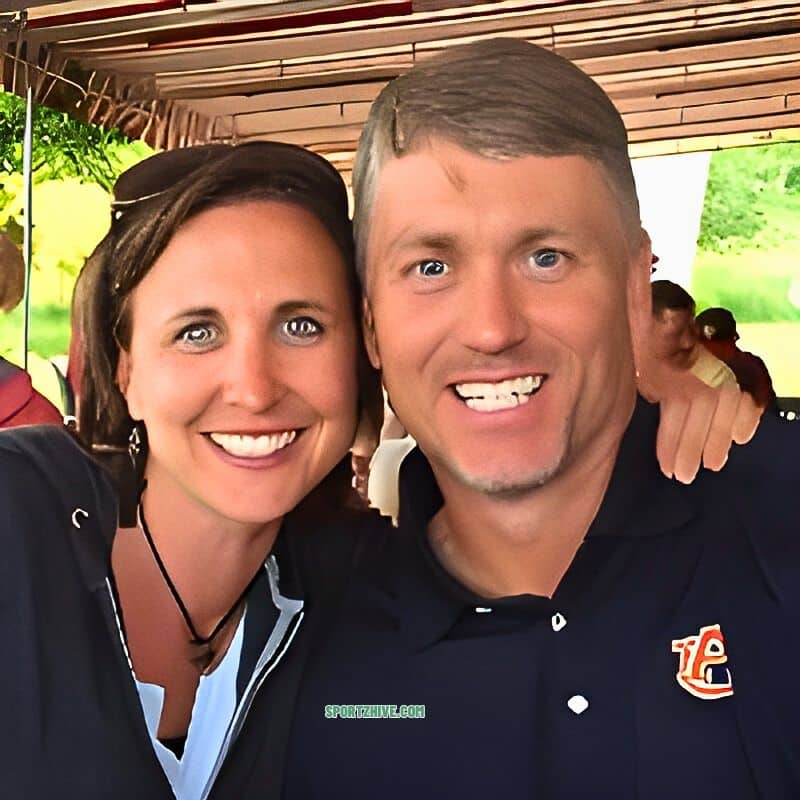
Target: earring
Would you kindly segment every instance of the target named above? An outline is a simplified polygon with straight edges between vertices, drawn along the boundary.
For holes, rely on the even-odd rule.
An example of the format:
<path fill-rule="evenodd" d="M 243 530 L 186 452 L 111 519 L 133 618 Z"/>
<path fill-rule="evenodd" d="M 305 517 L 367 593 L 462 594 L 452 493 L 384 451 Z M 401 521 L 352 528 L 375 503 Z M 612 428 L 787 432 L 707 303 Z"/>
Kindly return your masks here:
<path fill-rule="evenodd" d="M 142 436 L 141 436 L 139 423 L 134 423 L 128 439 L 128 451 L 133 468 L 136 469 L 138 457 L 140 456 L 142 449 Z"/>

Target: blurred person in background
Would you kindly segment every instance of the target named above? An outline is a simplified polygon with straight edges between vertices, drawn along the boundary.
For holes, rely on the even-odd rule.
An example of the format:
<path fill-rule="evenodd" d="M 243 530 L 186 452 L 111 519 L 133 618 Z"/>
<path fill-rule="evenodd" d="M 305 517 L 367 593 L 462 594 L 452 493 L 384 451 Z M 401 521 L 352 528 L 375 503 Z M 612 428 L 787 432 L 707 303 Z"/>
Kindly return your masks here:
<path fill-rule="evenodd" d="M 34 424 L 62 424 L 63 420 L 61 412 L 48 400 L 33 388 L 30 375 L 24 370 L 0 356 L 0 428 L 4 428 Z M 0 233 L 0 312 L 9 313 L 20 303 L 24 295 L 25 283 L 25 267 L 23 258 L 18 248 L 7 235 Z"/>
<path fill-rule="evenodd" d="M 727 383 L 736 383 L 736 377 L 731 369 L 722 361 L 700 345 L 695 326 L 695 301 L 683 287 L 669 280 L 656 280 L 651 283 L 652 301 L 652 324 L 650 334 L 650 345 L 652 354 L 656 359 L 668 364 L 676 369 L 689 371 L 706 384 L 715 388 Z"/>
<path fill-rule="evenodd" d="M 756 355 L 740 349 L 736 344 L 739 339 L 734 315 L 729 309 L 714 307 L 703 311 L 696 317 L 696 328 L 699 341 L 709 352 L 722 361 L 732 370 L 741 389 L 751 395 L 759 407 L 777 414 L 777 401 L 770 374 L 763 360 Z"/>

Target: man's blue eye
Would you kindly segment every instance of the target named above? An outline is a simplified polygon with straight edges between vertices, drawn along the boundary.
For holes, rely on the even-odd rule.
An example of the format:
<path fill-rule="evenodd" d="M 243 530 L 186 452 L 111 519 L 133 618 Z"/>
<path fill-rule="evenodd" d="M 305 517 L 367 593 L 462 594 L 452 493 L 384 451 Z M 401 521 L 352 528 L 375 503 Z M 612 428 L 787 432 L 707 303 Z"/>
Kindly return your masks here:
<path fill-rule="evenodd" d="M 538 267 L 545 268 L 551 268 L 558 265 L 562 254 L 554 250 L 538 250 L 533 255 L 533 261 Z"/>
<path fill-rule="evenodd" d="M 449 266 L 445 263 L 436 259 L 427 259 L 417 263 L 417 270 L 419 274 L 425 277 L 440 277 L 446 274 L 449 270 Z"/>
<path fill-rule="evenodd" d="M 283 329 L 286 334 L 291 337 L 301 339 L 308 339 L 319 335 L 323 330 L 321 324 L 311 317 L 305 316 L 291 318 L 283 323 Z"/>

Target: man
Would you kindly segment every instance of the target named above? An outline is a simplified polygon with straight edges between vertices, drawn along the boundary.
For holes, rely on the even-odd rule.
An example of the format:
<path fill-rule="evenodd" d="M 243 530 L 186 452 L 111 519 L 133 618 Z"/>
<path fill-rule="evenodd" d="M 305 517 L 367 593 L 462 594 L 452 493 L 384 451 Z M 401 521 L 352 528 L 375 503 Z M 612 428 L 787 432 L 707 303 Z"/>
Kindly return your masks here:
<path fill-rule="evenodd" d="M 773 412 L 777 412 L 777 401 L 769 372 L 763 360 L 754 354 L 741 350 L 736 343 L 739 338 L 734 315 L 728 309 L 717 307 L 704 310 L 696 319 L 696 328 L 700 343 L 715 357 L 723 362 L 732 370 L 741 389 L 751 395 L 758 406 Z"/>
<path fill-rule="evenodd" d="M 62 415 L 56 407 L 34 389 L 29 374 L 0 356 L 0 428 L 42 423 L 62 424 L 63 420 Z M 24 262 L 18 247 L 4 234 L 0 233 L 0 312 L 8 313 L 18 305 L 24 294 Z"/>
<path fill-rule="evenodd" d="M 654 358 L 681 370 L 688 370 L 709 386 L 718 387 L 725 383 L 736 383 L 736 377 L 729 367 L 699 342 L 695 324 L 695 301 L 682 286 L 667 280 L 658 280 L 651 283 L 652 303 L 652 325 L 649 339 Z"/>
<path fill-rule="evenodd" d="M 572 64 L 544 50 L 509 39 L 454 48 L 397 78 L 376 100 L 362 137 L 355 172 L 357 246 L 364 278 L 367 343 L 399 419 L 419 444 L 401 469 L 399 530 L 364 538 L 359 569 L 315 652 L 301 688 L 286 769 L 285 798 L 671 798 L 800 797 L 798 646 L 798 469 L 776 423 L 763 421 L 758 437 L 719 474 L 705 472 L 688 488 L 663 477 L 654 456 L 656 412 L 636 396 L 634 347 L 650 326 L 650 245 L 640 223 L 623 122 L 604 93 Z"/>

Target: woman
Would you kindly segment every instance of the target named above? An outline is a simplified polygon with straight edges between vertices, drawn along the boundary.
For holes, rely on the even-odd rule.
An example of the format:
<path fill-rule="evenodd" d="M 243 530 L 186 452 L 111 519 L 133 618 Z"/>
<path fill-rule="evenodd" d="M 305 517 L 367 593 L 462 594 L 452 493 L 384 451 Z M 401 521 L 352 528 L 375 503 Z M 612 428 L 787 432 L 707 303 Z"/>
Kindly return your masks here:
<path fill-rule="evenodd" d="M 376 379 L 363 354 L 356 317 L 358 300 L 345 188 L 336 171 L 321 157 L 288 145 L 260 143 L 238 147 L 197 148 L 158 155 L 126 173 L 116 186 L 113 224 L 84 277 L 83 329 L 85 352 L 80 430 L 87 443 L 102 453 L 129 444 L 137 474 L 123 503 L 135 512 L 117 531 L 114 496 L 106 479 L 63 432 L 34 429 L 0 441 L 2 533 L 6 555 L 3 612 L 16 656 L 4 660 L 3 685 L 14 688 L 4 714 L 2 745 L 6 796 L 80 798 L 241 797 L 265 736 L 289 723 L 286 706 L 302 662 L 306 632 L 300 575 L 309 573 L 302 549 L 313 545 L 314 559 L 325 555 L 320 519 L 337 517 L 353 498 L 347 462 L 337 468 L 351 446 L 359 418 L 381 402 Z M 334 600 L 336 561 L 316 580 L 314 597 Z M 278 536 L 285 517 L 294 507 L 292 537 Z"/>

